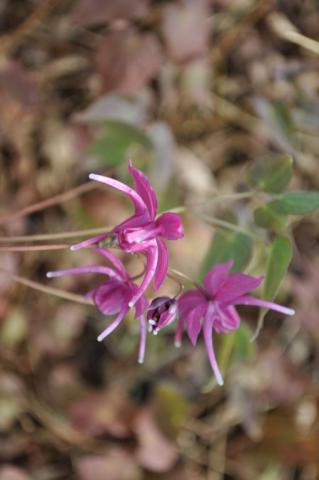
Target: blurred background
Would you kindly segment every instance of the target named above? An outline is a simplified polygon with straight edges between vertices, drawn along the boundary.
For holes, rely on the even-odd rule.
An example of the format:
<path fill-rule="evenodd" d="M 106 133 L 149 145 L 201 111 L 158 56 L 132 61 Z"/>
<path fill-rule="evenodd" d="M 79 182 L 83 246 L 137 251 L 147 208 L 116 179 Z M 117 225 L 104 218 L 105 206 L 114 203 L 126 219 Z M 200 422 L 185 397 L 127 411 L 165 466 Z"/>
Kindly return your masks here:
<path fill-rule="evenodd" d="M 319 478 L 319 317 L 319 241 L 318 214 L 291 218 L 287 227 L 293 246 L 293 258 L 276 300 L 297 309 L 294 319 L 270 313 L 256 342 L 250 342 L 259 316 L 255 308 L 241 309 L 242 325 L 236 333 L 215 339 L 219 361 L 226 380 L 224 388 L 216 387 L 201 341 L 194 349 L 186 337 L 182 349 L 173 348 L 173 327 L 148 340 L 145 365 L 137 365 L 138 328 L 131 317 L 101 345 L 95 339 L 107 321 L 95 308 L 55 298 L 15 282 L 13 274 L 81 295 L 96 284 L 97 278 L 84 276 L 47 281 L 45 272 L 97 261 L 91 251 L 70 252 L 69 248 L 22 251 L 26 245 L 71 243 L 79 238 L 22 239 L 26 235 L 54 234 L 115 225 L 131 213 L 131 203 L 110 189 L 86 184 L 90 172 L 105 174 L 130 182 L 127 172 L 128 157 L 149 176 L 158 195 L 160 211 L 185 205 L 185 239 L 170 243 L 170 265 L 197 280 L 215 262 L 234 256 L 240 268 L 254 274 L 263 274 L 268 246 L 282 225 L 273 218 L 253 215 L 261 197 L 235 200 L 227 196 L 248 191 L 252 165 L 270 157 L 280 159 L 287 153 L 295 164 L 288 189 L 318 191 L 319 113 L 319 0 L 0 0 L 0 266 L 8 273 L 0 275 L 0 480 L 220 480 L 314 480 Z M 49 205 L 23 212 L 25 207 L 72 190 Z M 141 271 L 141 261 L 123 256 L 129 271 Z M 161 291 L 174 296 L 179 288 L 169 279 Z"/>

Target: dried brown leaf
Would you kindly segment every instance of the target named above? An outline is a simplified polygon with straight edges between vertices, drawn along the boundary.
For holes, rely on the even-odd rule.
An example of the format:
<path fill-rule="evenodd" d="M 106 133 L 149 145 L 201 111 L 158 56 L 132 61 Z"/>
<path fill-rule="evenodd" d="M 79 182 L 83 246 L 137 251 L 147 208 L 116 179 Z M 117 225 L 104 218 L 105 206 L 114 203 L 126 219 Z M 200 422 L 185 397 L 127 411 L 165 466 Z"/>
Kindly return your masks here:
<path fill-rule="evenodd" d="M 122 389 L 114 387 L 102 393 L 90 393 L 85 397 L 73 404 L 70 409 L 70 415 L 72 420 L 73 426 L 83 433 L 90 435 L 100 435 L 104 433 L 108 433 L 118 438 L 125 438 L 131 436 L 131 430 L 130 425 L 133 412 L 133 408 Z"/>
<path fill-rule="evenodd" d="M 144 17 L 148 12 L 149 0 L 81 0 L 76 6 L 75 10 L 73 12 L 72 18 L 75 23 L 82 26 L 88 26 L 121 19 L 129 20 Z"/>
<path fill-rule="evenodd" d="M 134 422 L 134 430 L 138 438 L 139 445 L 136 454 L 139 464 L 148 470 L 159 473 L 165 472 L 171 469 L 176 463 L 178 455 L 176 445 L 165 437 L 159 429 L 155 422 L 152 412 L 148 409 L 145 409 L 140 411 Z"/>
<path fill-rule="evenodd" d="M 139 480 L 141 477 L 141 473 L 132 456 L 123 449 L 117 448 L 113 448 L 102 456 L 92 455 L 85 456 L 79 459 L 76 464 L 79 476 L 79 480 Z"/>
<path fill-rule="evenodd" d="M 27 474 L 21 469 L 12 465 L 7 464 L 9 465 L 3 465 L 0 469 L 0 480 L 30 480 L 31 477 Z"/>
<path fill-rule="evenodd" d="M 178 4 L 177 2 L 168 4 L 163 11 L 163 17 L 162 30 L 169 54 L 174 61 L 179 62 L 185 62 L 204 55 L 207 51 L 210 31 L 210 24 L 208 4 L 207 0 L 198 0 L 195 2 L 192 0 L 184 0 Z"/>
<path fill-rule="evenodd" d="M 160 44 L 156 36 L 151 33 L 139 34 L 132 28 L 124 30 L 114 31 L 109 34 L 101 45 L 97 53 L 96 61 L 98 70 L 101 76 L 102 87 L 104 92 L 116 91 L 122 93 L 129 93 L 137 90 L 141 88 L 158 73 L 162 60 L 162 56 Z"/>

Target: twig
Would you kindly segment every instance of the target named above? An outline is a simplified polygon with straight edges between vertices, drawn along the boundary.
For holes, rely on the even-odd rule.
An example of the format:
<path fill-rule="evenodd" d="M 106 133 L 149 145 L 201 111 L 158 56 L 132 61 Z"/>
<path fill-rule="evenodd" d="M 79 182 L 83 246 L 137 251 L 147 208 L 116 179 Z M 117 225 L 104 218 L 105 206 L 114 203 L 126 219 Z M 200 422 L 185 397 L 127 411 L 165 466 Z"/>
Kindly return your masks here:
<path fill-rule="evenodd" d="M 60 240 L 65 239 L 70 239 L 94 235 L 102 234 L 108 230 L 112 230 L 113 227 L 102 227 L 83 230 L 66 232 L 47 234 L 30 235 L 18 236 L 4 237 L 0 237 L 0 243 L 8 243 L 10 242 L 17 243 L 29 241 L 32 242 L 53 240 L 60 239 Z"/>
<path fill-rule="evenodd" d="M 245 234 L 256 240 L 257 240 L 261 241 L 262 239 L 253 233 L 239 226 L 223 220 L 200 213 L 196 212 L 192 213 L 195 215 L 195 214 L 204 221 L 210 225 L 220 227 L 224 229 L 233 231 Z"/>
<path fill-rule="evenodd" d="M 44 251 L 57 250 L 66 249 L 70 247 L 70 245 L 68 244 L 54 244 L 52 245 L 36 245 L 14 246 L 0 246 L 0 252 L 21 252 L 40 251 Z"/>
<path fill-rule="evenodd" d="M 28 279 L 15 274 L 7 270 L 0 268 L 0 274 L 2 273 L 10 277 L 18 283 L 29 287 L 47 294 L 75 302 L 87 305 L 93 305 L 93 302 L 89 301 L 85 301 L 81 295 L 74 294 L 63 290 L 52 287 L 49 287 L 37 282 Z"/>
<path fill-rule="evenodd" d="M 281 38 L 285 40 L 295 44 L 319 56 L 319 42 L 304 35 L 297 31 L 296 27 L 283 15 L 277 13 L 273 13 L 269 18 L 268 22 L 273 31 Z"/>
<path fill-rule="evenodd" d="M 20 24 L 14 31 L 8 34 L 4 35 L 0 37 L 0 54 L 6 54 L 10 50 L 16 48 L 26 35 L 30 34 L 44 19 L 48 14 L 53 7 L 60 1 L 58 0 L 41 0 L 35 10 L 27 17 L 25 21 Z"/>
<path fill-rule="evenodd" d="M 59 194 L 37 203 L 24 208 L 18 212 L 10 213 L 0 217 L 0 224 L 4 224 L 16 219 L 47 208 L 69 200 L 81 194 L 97 188 L 98 184 L 95 182 L 87 182 L 66 192 Z"/>

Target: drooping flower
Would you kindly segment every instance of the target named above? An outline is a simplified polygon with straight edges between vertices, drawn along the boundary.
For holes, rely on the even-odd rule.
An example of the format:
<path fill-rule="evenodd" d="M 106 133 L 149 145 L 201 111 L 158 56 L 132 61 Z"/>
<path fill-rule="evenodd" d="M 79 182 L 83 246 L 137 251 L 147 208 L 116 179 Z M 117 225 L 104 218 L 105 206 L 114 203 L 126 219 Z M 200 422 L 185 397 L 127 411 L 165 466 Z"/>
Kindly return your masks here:
<path fill-rule="evenodd" d="M 147 309 L 147 320 L 149 324 L 149 331 L 156 335 L 159 330 L 169 325 L 176 319 L 177 315 L 177 302 L 175 298 L 171 298 L 166 296 L 161 296 L 163 297 L 158 297 L 153 300 Z"/>
<path fill-rule="evenodd" d="M 116 329 L 120 324 L 130 309 L 129 305 L 131 300 L 138 292 L 138 287 L 132 280 L 121 261 L 105 248 L 95 248 L 95 251 L 99 253 L 112 264 L 112 267 L 101 265 L 86 266 L 51 272 L 46 273 L 48 278 L 59 277 L 67 275 L 77 275 L 85 273 L 96 273 L 104 275 L 109 278 L 84 296 L 86 300 L 92 299 L 97 308 L 105 315 L 110 316 L 116 315 L 116 317 L 101 333 L 96 340 L 101 341 Z M 138 363 L 143 363 L 146 343 L 146 322 L 144 312 L 148 305 L 148 301 L 143 294 L 135 303 L 135 318 L 139 319 L 140 331 L 140 341 L 138 359 Z"/>
<path fill-rule="evenodd" d="M 154 287 L 155 290 L 159 289 L 163 282 L 167 274 L 168 266 L 168 253 L 166 245 L 162 239 L 174 240 L 182 238 L 184 234 L 183 228 L 180 216 L 172 212 L 167 212 L 156 217 L 157 213 L 157 201 L 155 193 L 145 175 L 130 164 L 128 168 L 134 183 L 134 189 L 115 179 L 95 174 L 91 174 L 89 178 L 112 187 L 128 195 L 135 207 L 135 213 L 111 231 L 84 241 L 71 247 L 74 250 L 110 239 L 115 239 L 118 246 L 123 250 L 130 253 L 143 252 L 146 256 L 146 269 L 144 278 L 136 293 L 129 302 L 129 306 L 133 306 L 143 294 L 153 279 Z"/>
<path fill-rule="evenodd" d="M 263 277 L 255 277 L 240 273 L 230 273 L 234 261 L 228 261 L 228 262 L 217 265 L 210 270 L 204 279 L 203 286 L 196 289 L 190 290 L 181 295 L 178 301 L 179 318 L 175 340 L 176 346 L 180 346 L 183 329 L 185 322 L 188 335 L 193 345 L 196 345 L 200 331 L 202 331 L 209 360 L 219 386 L 223 384 L 223 379 L 216 360 L 212 340 L 212 335 L 214 329 L 216 333 L 227 333 L 239 327 L 240 323 L 240 318 L 235 307 L 237 305 L 248 305 L 262 307 L 276 311 L 288 315 L 293 315 L 295 312 L 291 309 L 268 301 L 262 300 L 247 294 L 251 291 L 257 288 L 263 280 Z"/>

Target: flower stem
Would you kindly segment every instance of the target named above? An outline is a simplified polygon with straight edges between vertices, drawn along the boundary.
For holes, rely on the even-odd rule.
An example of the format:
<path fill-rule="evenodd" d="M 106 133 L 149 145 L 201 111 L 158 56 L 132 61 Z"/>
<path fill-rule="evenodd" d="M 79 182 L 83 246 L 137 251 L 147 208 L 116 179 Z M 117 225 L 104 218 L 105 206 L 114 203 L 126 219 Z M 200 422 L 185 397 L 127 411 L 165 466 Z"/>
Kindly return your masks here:
<path fill-rule="evenodd" d="M 63 232 L 59 233 L 46 234 L 32 235 L 16 236 L 6 237 L 0 237 L 0 243 L 6 243 L 10 242 L 17 243 L 29 241 L 32 242 L 52 240 L 61 239 L 70 239 L 88 236 L 93 235 L 97 235 L 103 233 L 107 230 L 110 230 L 114 227 L 98 227 L 100 228 L 95 228 L 76 231 Z"/>
<path fill-rule="evenodd" d="M 0 252 L 21 252 L 40 251 L 44 251 L 57 250 L 66 249 L 70 247 L 70 245 L 68 244 L 54 244 L 52 245 L 41 245 L 9 246 L 0 246 Z"/>
<path fill-rule="evenodd" d="M 85 301 L 81 295 L 70 293 L 63 290 L 52 287 L 49 287 L 37 282 L 33 281 L 21 276 L 13 274 L 13 273 L 4 269 L 0 268 L 0 273 L 4 273 L 5 275 L 9 276 L 18 283 L 48 294 L 75 302 L 88 305 L 93 305 L 93 302 Z"/>
<path fill-rule="evenodd" d="M 252 191 L 247 191 L 245 192 L 241 192 L 222 194 L 215 193 L 210 197 L 208 197 L 203 200 L 199 202 L 195 202 L 185 203 L 186 207 L 189 207 L 205 205 L 210 202 L 215 202 L 227 200 L 234 201 L 242 199 L 250 198 L 254 196 L 256 196 L 256 192 Z"/>
<path fill-rule="evenodd" d="M 223 220 L 200 213 L 196 212 L 197 213 L 193 212 L 193 214 L 197 216 L 210 225 L 220 227 L 229 230 L 245 234 L 256 240 L 263 241 L 263 239 L 255 234 L 246 229 L 239 226 Z"/>
<path fill-rule="evenodd" d="M 29 206 L 22 209 L 17 212 L 6 214 L 0 217 L 0 224 L 5 224 L 17 219 L 35 212 L 37 212 L 69 200 L 81 194 L 97 188 L 97 184 L 94 182 L 87 182 L 79 186 L 69 190 L 68 191 L 54 196 Z"/>

